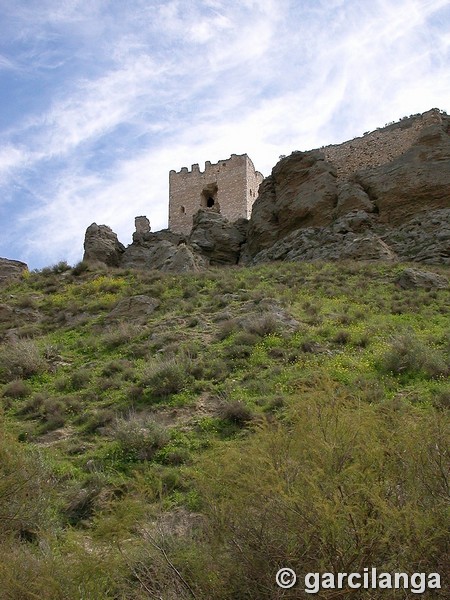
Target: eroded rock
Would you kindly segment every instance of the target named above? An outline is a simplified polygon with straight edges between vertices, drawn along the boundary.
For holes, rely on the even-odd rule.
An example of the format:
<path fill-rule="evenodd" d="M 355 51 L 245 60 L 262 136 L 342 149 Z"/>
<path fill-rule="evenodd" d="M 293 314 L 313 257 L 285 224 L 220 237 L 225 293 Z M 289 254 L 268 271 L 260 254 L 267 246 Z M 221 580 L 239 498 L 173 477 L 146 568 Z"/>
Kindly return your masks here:
<path fill-rule="evenodd" d="M 240 219 L 233 223 L 229 221 L 219 213 L 208 210 L 199 210 L 194 217 L 193 224 L 193 228 L 189 240 L 193 249 L 203 255 L 211 265 L 216 265 L 237 264 L 240 256 L 241 247 L 245 240 L 248 224 L 247 219 Z"/>
<path fill-rule="evenodd" d="M 151 314 L 157 309 L 160 304 L 160 300 L 144 295 L 137 295 L 135 296 L 127 297 L 119 301 L 113 310 L 108 314 L 107 319 L 109 321 L 123 321 L 142 322 L 146 321 Z"/>
<path fill-rule="evenodd" d="M 111 228 L 105 225 L 99 225 L 92 223 L 87 229 L 85 235 L 83 261 L 93 264 L 99 263 L 115 267 L 119 266 L 123 252 L 125 251 L 124 245 L 119 242 L 117 235 L 113 232 Z"/>
<path fill-rule="evenodd" d="M 449 286 L 449 282 L 445 277 L 433 272 L 419 270 L 412 268 L 406 268 L 399 276 L 396 282 L 402 289 L 413 289 L 417 288 L 434 289 L 444 289 Z"/>
<path fill-rule="evenodd" d="M 28 267 L 26 263 L 20 261 L 4 258 L 0 258 L 0 285 L 9 281 L 12 279 L 16 279 L 21 277 L 24 272 L 28 270 Z"/>

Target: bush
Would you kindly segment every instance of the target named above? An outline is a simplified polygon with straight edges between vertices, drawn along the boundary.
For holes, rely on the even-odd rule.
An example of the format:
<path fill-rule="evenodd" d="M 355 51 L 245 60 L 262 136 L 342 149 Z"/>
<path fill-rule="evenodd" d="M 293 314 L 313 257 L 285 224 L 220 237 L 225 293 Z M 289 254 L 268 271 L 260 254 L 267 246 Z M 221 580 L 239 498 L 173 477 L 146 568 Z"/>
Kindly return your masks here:
<path fill-rule="evenodd" d="M 353 405 L 351 398 L 331 396 L 316 399 L 317 390 L 311 390 L 297 407 L 295 416 L 284 425 L 269 423 L 260 426 L 253 435 L 233 444 L 217 446 L 198 460 L 197 491 L 202 499 L 207 528 L 204 540 L 196 549 L 205 562 L 210 555 L 208 577 L 202 577 L 200 568 L 196 573 L 196 581 L 205 597 L 220 599 L 237 598 L 273 599 L 273 578 L 280 566 L 288 565 L 298 573 L 321 571 L 356 572 L 363 556 L 365 564 L 377 565 L 385 571 L 403 571 L 444 572 L 447 548 L 447 520 L 448 484 L 442 462 L 449 433 L 447 416 L 407 407 L 402 414 L 371 406 Z M 386 596 L 383 589 L 370 596 L 381 600 Z M 396 433 L 392 435 L 392 419 L 395 419 Z"/>
<path fill-rule="evenodd" d="M 245 426 L 252 420 L 254 415 L 250 408 L 246 406 L 243 402 L 239 401 L 230 401 L 222 404 L 220 408 L 219 415 L 222 418 L 232 423 L 241 427 Z"/>
<path fill-rule="evenodd" d="M 171 395 L 181 392 L 185 387 L 190 377 L 187 370 L 190 366 L 186 364 L 186 359 L 171 358 L 173 359 L 156 361 L 152 364 L 147 366 L 142 382 L 152 396 L 157 399 L 166 398 Z"/>
<path fill-rule="evenodd" d="M 109 327 L 100 339 L 107 349 L 114 349 L 131 341 L 141 333 L 141 329 L 138 325 L 130 323 L 122 323 L 122 322 L 113 327 Z"/>
<path fill-rule="evenodd" d="M 111 423 L 115 417 L 115 413 L 110 409 L 105 408 L 103 409 L 94 409 L 91 411 L 84 413 L 77 419 L 77 423 L 83 425 L 85 433 L 94 433 Z"/>
<path fill-rule="evenodd" d="M 138 460 L 150 460 L 155 454 L 159 450 L 165 446 L 169 440 L 167 430 L 159 425 L 149 417 L 133 414 L 126 418 L 119 418 L 112 424 L 109 433 L 112 438 L 119 443 L 123 451 L 129 456 Z"/>
<path fill-rule="evenodd" d="M 88 263 L 84 261 L 80 261 L 73 267 L 72 272 L 73 276 L 78 276 L 88 271 L 89 267 Z"/>
<path fill-rule="evenodd" d="M 27 397 L 31 392 L 30 387 L 22 380 L 14 380 L 5 386 L 3 390 L 3 396 L 15 399 Z"/>
<path fill-rule="evenodd" d="M 38 453 L 24 450 L 11 436 L 2 431 L 0 438 L 0 541 L 4 541 L 7 535 L 13 535 L 28 542 L 44 531 L 50 522 L 49 500 L 51 496 L 51 478 L 48 470 Z"/>
<path fill-rule="evenodd" d="M 32 340 L 23 339 L 19 339 L 5 344 L 0 350 L 0 373 L 2 381 L 9 381 L 20 378 L 29 378 L 46 370 L 47 364 L 42 356 L 36 343 Z"/>
<path fill-rule="evenodd" d="M 345 330 L 341 330 L 337 332 L 332 341 L 337 344 L 345 345 L 345 344 L 349 343 L 351 336 L 349 331 Z"/>
<path fill-rule="evenodd" d="M 395 375 L 417 375 L 422 374 L 429 378 L 434 378 L 450 374 L 450 367 L 443 354 L 436 349 L 428 346 L 412 334 L 407 333 L 399 335 L 392 340 L 389 348 L 384 354 L 379 362 L 378 366 L 382 371 L 392 373 Z"/>

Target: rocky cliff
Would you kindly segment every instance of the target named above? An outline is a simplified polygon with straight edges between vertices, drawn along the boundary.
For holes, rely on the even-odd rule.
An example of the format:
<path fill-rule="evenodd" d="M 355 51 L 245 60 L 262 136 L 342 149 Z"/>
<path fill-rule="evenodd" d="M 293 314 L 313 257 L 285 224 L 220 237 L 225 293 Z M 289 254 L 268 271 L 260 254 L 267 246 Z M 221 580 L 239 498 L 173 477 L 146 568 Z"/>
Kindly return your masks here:
<path fill-rule="evenodd" d="M 279 161 L 261 185 L 250 221 L 242 219 L 231 224 L 221 215 L 209 210 L 201 210 L 195 215 L 191 235 L 183 237 L 167 232 L 135 234 L 133 244 L 125 250 L 108 231 L 110 252 L 105 250 L 105 226 L 92 225 L 87 231 L 85 261 L 99 260 L 108 264 L 179 271 L 200 269 L 206 265 L 251 264 L 274 260 L 336 260 L 340 259 L 377 260 L 398 260 L 450 264 L 450 117 L 436 109 L 377 130 L 368 136 L 337 146 L 305 152 L 295 152 Z M 94 251 L 97 236 L 99 252 Z"/>

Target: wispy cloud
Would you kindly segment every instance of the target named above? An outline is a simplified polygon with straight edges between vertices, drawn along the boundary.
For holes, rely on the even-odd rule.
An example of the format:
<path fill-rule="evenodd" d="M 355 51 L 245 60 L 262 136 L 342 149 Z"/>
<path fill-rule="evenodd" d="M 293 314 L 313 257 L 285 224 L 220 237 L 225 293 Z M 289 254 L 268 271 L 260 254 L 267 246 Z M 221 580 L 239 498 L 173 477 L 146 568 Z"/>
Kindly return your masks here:
<path fill-rule="evenodd" d="M 130 239 L 135 214 L 148 214 L 155 230 L 167 224 L 168 170 L 207 160 L 216 161 L 233 153 L 249 152 L 257 168 L 267 174 L 279 155 L 341 141 L 404 115 L 438 106 L 447 110 L 450 87 L 450 12 L 447 0 L 379 0 L 363 3 L 353 0 L 194 0 L 188 3 L 177 0 L 131 0 L 126 3 L 73 0 L 19 0 L 5 6 L 0 45 L 0 89 L 10 118 L 0 135 L 0 208 L 7 198 L 8 223 L 1 222 L 0 255 L 10 254 L 37 266 L 64 258 L 74 261 L 81 257 L 84 230 L 92 221 L 105 222 L 115 228 L 125 242 Z M 7 80 L 14 68 L 18 76 Z"/>

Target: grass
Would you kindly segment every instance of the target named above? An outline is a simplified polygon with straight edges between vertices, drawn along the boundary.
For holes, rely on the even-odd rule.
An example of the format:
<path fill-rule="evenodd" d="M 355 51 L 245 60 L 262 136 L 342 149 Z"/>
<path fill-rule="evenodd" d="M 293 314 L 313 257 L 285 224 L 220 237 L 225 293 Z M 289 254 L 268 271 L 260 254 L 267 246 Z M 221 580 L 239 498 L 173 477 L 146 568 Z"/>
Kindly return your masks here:
<path fill-rule="evenodd" d="M 442 568 L 445 483 L 443 475 L 450 392 L 449 290 L 400 290 L 394 282 L 405 265 L 345 263 L 270 264 L 253 268 L 222 268 L 196 274 L 173 275 L 154 272 L 91 269 L 82 263 L 73 269 L 62 263 L 0 288 L 0 303 L 10 306 L 11 319 L 0 322 L 0 417 L 6 481 L 20 490 L 17 507 L 28 522 L 7 526 L 8 499 L 0 494 L 1 579 L 7 584 L 6 597 L 139 598 L 275 598 L 273 576 L 281 559 L 295 564 L 307 556 L 312 571 L 352 566 L 350 557 L 370 557 L 374 564 L 391 568 L 397 559 L 414 566 L 420 557 L 431 568 Z M 161 306 L 144 321 L 110 324 L 106 316 L 124 297 L 143 294 L 159 300 Z M 286 526 L 279 520 L 282 505 L 290 516 Z M 17 311 L 27 311 L 29 322 L 21 324 Z M 387 514 L 398 524 L 397 540 Z M 245 560 L 229 551 L 240 547 Z M 448 277 L 447 267 L 432 267 Z M 36 550 L 46 543 L 46 554 Z"/>

